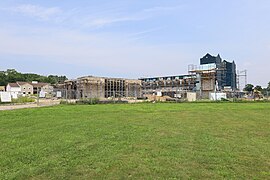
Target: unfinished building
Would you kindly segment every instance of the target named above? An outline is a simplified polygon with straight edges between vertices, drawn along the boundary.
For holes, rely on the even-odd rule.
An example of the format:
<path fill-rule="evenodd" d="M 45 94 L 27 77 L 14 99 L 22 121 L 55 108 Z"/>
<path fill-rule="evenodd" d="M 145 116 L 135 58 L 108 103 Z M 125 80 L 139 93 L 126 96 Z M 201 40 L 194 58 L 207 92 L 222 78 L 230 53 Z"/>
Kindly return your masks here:
<path fill-rule="evenodd" d="M 196 88 L 197 96 L 202 99 L 207 98 L 209 97 L 209 93 L 217 91 L 218 87 L 218 83 L 217 79 L 219 79 L 218 76 L 222 74 L 218 72 L 222 69 L 217 69 L 216 65 L 214 64 L 204 64 L 206 65 L 201 65 L 198 67 L 193 65 L 189 65 L 189 74 L 196 76 Z"/>
<path fill-rule="evenodd" d="M 145 78 L 141 78 L 142 84 L 143 94 L 144 96 L 151 95 L 164 96 L 168 96 L 173 98 L 178 97 L 182 97 L 185 92 L 194 91 L 195 91 L 196 85 L 196 75 L 180 75 L 178 76 L 169 76 L 161 77 Z"/>
<path fill-rule="evenodd" d="M 188 74 L 184 75 L 170 76 L 165 76 L 142 78 L 138 80 L 132 80 L 120 78 L 112 78 L 89 76 L 79 78 L 75 80 L 66 80 L 64 86 L 66 98 L 72 99 L 91 98 L 106 98 L 129 97 L 156 96 L 168 96 L 172 98 L 185 98 L 188 93 L 196 93 L 198 98 L 209 98 L 210 93 L 226 91 L 227 92 L 233 92 L 237 89 L 236 74 L 236 66 L 235 62 L 229 62 L 225 60 L 222 60 L 220 56 L 214 56 L 207 54 L 202 58 L 200 60 L 200 66 L 193 65 L 189 65 L 188 70 Z"/>
<path fill-rule="evenodd" d="M 200 60 L 200 65 L 188 65 L 188 75 L 172 76 L 157 77 L 147 78 L 141 78 L 142 82 L 143 95 L 171 96 L 169 97 L 176 98 L 174 97 L 180 98 L 184 97 L 187 92 L 196 92 L 199 99 L 200 98 L 209 98 L 209 94 L 215 92 L 219 92 L 230 89 L 230 91 L 234 91 L 237 89 L 236 84 L 236 67 L 235 62 L 229 62 L 221 59 L 220 55 L 214 56 L 207 54 L 202 58 Z"/>
<path fill-rule="evenodd" d="M 92 98 L 118 98 L 137 97 L 141 97 L 142 93 L 141 92 L 141 81 L 139 80 L 134 80 L 118 78 L 94 77 L 96 76 L 85 76 L 87 77 L 82 77 L 75 80 L 69 80 L 65 81 L 65 83 L 64 87 L 66 91 L 67 95 L 67 98 L 71 99 Z"/>
<path fill-rule="evenodd" d="M 209 55 L 211 54 L 207 54 L 202 58 L 200 60 L 200 65 L 203 66 L 215 66 L 216 78 L 218 85 L 218 90 L 224 90 L 225 87 L 230 87 L 230 89 L 235 90 L 237 89 L 237 83 L 236 79 L 237 79 L 236 69 L 236 65 L 234 61 L 233 62 L 229 62 L 221 59 L 220 55 L 215 56 Z"/>

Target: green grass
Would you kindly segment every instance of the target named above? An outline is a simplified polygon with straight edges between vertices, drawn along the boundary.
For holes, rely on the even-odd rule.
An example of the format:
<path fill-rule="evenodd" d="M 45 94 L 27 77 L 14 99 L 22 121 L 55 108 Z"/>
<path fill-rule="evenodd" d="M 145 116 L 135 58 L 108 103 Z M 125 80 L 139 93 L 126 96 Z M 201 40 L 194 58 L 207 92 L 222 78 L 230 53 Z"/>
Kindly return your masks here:
<path fill-rule="evenodd" d="M 255 179 L 270 179 L 270 103 L 206 103 L 160 104 L 143 104 L 123 105 L 61 106 L 0 112 L 0 179 Z"/>

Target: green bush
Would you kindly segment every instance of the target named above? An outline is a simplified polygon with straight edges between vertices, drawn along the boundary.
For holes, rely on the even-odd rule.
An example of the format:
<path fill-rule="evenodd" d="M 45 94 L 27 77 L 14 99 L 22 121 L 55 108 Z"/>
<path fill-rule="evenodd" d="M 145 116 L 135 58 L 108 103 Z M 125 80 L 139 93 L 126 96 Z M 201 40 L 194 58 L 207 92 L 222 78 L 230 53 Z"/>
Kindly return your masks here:
<path fill-rule="evenodd" d="M 65 105 L 75 105 L 77 103 L 64 100 L 62 100 L 61 99 L 60 104 Z"/>
<path fill-rule="evenodd" d="M 91 105 L 98 104 L 99 103 L 99 99 L 97 98 L 90 98 L 86 99 L 81 99 L 77 101 L 76 100 L 76 104 Z"/>
<path fill-rule="evenodd" d="M 34 102 L 36 101 L 32 98 L 28 97 L 19 97 L 16 99 L 12 99 L 12 103 L 23 103 Z"/>

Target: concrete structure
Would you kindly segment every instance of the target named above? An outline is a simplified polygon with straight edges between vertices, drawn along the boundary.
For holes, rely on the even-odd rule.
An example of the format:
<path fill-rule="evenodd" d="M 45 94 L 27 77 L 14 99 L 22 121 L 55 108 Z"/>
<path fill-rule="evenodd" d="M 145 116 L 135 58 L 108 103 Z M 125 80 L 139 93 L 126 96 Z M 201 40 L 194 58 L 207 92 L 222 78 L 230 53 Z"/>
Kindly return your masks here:
<path fill-rule="evenodd" d="M 180 75 L 176 76 L 168 76 L 160 77 L 142 78 L 139 79 L 142 81 L 142 91 L 144 96 L 149 95 L 157 95 L 168 96 L 174 98 L 178 97 L 182 97 L 184 93 L 191 91 L 196 91 L 196 75 Z"/>
<path fill-rule="evenodd" d="M 53 92 L 53 86 L 52 86 L 48 83 L 42 83 L 33 81 L 34 82 L 31 82 L 32 87 L 33 85 L 33 94 L 37 94 L 39 92 L 44 92 L 45 94 L 49 94 Z"/>
<path fill-rule="evenodd" d="M 209 94 L 212 92 L 229 91 L 227 90 L 235 91 L 237 87 L 236 74 L 236 67 L 235 62 L 229 62 L 221 59 L 220 55 L 216 56 L 217 57 L 207 54 L 202 58 L 200 60 L 200 65 L 189 65 L 188 70 L 188 75 L 172 76 L 165 76 L 145 78 L 141 78 L 142 82 L 142 87 L 143 95 L 159 95 L 161 91 L 162 96 L 168 96 L 172 98 L 187 98 L 187 92 L 196 92 L 198 98 L 202 99 L 206 98 L 210 98 Z"/>
<path fill-rule="evenodd" d="M 75 80 L 69 80 L 65 81 L 64 89 L 65 89 L 67 94 L 67 98 L 71 99 L 92 98 L 106 98 L 129 97 L 141 97 L 141 81 L 139 80 L 134 80 L 119 78 L 96 77 L 94 76 L 88 76 L 84 77 L 81 77 Z"/>
<path fill-rule="evenodd" d="M 218 89 L 220 90 L 224 90 L 225 85 L 226 87 L 230 86 L 232 90 L 236 90 L 237 88 L 237 83 L 236 66 L 235 62 L 229 62 L 225 60 L 221 60 L 223 59 L 218 54 L 216 57 L 209 54 L 207 54 L 202 58 L 200 60 L 200 65 L 204 65 L 215 64 L 216 66 L 216 79 L 218 83 Z"/>
<path fill-rule="evenodd" d="M 198 66 L 189 67 L 189 73 L 194 75 L 195 77 L 196 75 L 196 88 L 195 88 L 199 98 L 202 99 L 208 99 L 209 97 L 209 93 L 217 91 L 218 87 L 217 74 L 217 68 L 215 64 L 204 64 L 206 65 L 201 65 L 197 67 Z"/>

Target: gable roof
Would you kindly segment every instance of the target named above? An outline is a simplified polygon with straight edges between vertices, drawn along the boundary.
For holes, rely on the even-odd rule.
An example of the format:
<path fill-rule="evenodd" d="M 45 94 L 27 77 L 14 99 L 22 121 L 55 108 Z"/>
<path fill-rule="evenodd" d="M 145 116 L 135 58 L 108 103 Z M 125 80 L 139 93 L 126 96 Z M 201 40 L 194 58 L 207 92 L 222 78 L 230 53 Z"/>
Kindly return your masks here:
<path fill-rule="evenodd" d="M 32 85 L 30 83 L 26 82 L 18 82 L 16 83 L 20 86 L 27 84 Z"/>
<path fill-rule="evenodd" d="M 7 84 L 11 87 L 21 87 L 16 83 L 9 83 Z"/>
<path fill-rule="evenodd" d="M 32 85 L 33 87 L 38 88 L 43 87 L 47 85 L 51 85 L 48 83 L 37 83 L 23 82 L 17 82 L 15 83 L 9 83 L 7 84 L 11 87 L 19 87 L 26 84 Z"/>
<path fill-rule="evenodd" d="M 34 87 L 43 87 L 47 85 L 49 85 L 49 83 L 29 83 Z"/>

